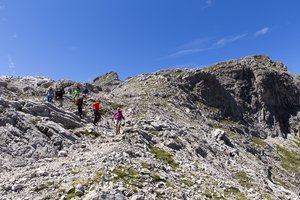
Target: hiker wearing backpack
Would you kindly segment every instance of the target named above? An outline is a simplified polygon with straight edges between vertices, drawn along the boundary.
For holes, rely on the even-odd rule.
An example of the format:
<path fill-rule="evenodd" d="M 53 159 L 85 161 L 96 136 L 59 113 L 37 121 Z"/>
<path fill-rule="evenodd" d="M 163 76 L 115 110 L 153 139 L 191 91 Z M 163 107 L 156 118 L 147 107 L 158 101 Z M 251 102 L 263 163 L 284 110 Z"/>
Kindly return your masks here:
<path fill-rule="evenodd" d="M 59 86 L 61 87 L 56 87 L 55 94 L 55 99 L 59 101 L 59 106 L 62 107 L 63 107 L 63 96 L 65 92 L 64 91 L 63 87 Z"/>
<path fill-rule="evenodd" d="M 49 103 L 53 103 L 52 102 L 54 95 L 54 91 L 52 87 L 50 87 L 47 92 L 47 100 Z"/>
<path fill-rule="evenodd" d="M 80 118 L 83 118 L 82 114 L 83 116 L 83 107 L 84 99 L 85 95 L 79 95 L 81 96 L 77 99 L 76 99 L 75 103 L 77 106 L 78 112 L 78 116 L 79 114 Z"/>
<path fill-rule="evenodd" d="M 98 100 L 95 100 L 92 104 L 92 108 L 94 112 L 94 120 L 93 124 L 96 125 L 98 122 L 101 116 L 100 115 L 100 100 L 96 99 Z"/>
<path fill-rule="evenodd" d="M 114 120 L 116 127 L 116 134 L 119 134 L 120 133 L 120 129 L 122 122 L 122 120 L 125 120 L 125 118 L 122 113 L 121 109 L 118 107 L 116 112 L 114 114 L 112 118 L 112 120 Z"/>
<path fill-rule="evenodd" d="M 72 97 L 75 104 L 77 103 L 75 101 L 79 98 L 80 94 L 80 89 L 78 85 L 74 90 L 72 94 Z"/>

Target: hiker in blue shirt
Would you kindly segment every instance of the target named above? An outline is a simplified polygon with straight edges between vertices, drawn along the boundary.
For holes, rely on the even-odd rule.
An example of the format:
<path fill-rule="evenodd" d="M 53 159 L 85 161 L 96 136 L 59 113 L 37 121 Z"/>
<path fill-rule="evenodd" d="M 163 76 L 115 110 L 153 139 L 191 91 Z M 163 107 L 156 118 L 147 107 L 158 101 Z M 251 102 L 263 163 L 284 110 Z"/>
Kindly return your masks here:
<path fill-rule="evenodd" d="M 89 93 L 89 89 L 87 87 L 86 85 L 82 91 L 83 94 L 87 95 Z"/>
<path fill-rule="evenodd" d="M 53 103 L 52 102 L 54 95 L 54 91 L 52 87 L 50 87 L 47 92 L 47 100 L 49 103 Z"/>

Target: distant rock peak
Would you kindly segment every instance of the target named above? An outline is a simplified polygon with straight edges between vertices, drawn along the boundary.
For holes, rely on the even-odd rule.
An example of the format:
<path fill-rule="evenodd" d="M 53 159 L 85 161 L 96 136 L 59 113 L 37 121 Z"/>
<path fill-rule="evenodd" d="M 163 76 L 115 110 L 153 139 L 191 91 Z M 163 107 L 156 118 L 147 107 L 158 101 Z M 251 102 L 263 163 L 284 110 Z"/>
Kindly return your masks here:
<path fill-rule="evenodd" d="M 100 81 L 107 81 L 105 82 L 110 81 L 120 81 L 119 78 L 118 74 L 116 72 L 112 71 L 110 72 L 109 72 L 94 79 L 93 81 L 94 83 Z"/>

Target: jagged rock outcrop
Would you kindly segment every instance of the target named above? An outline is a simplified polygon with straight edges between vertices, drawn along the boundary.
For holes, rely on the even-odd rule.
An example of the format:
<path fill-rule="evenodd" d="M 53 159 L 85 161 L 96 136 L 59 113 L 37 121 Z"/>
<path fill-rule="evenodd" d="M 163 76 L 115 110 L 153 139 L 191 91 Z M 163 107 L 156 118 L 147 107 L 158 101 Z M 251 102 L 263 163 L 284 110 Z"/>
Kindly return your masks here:
<path fill-rule="evenodd" d="M 300 90 L 299 85 L 295 80 L 295 76 L 287 72 L 287 68 L 281 63 L 272 61 L 266 56 L 257 55 L 257 56 L 248 57 L 238 60 L 221 63 L 210 67 L 213 75 L 215 75 L 225 89 L 230 92 L 230 93 L 237 103 L 243 115 L 244 120 L 251 126 L 257 126 L 260 137 L 273 136 L 278 136 L 287 137 L 287 135 L 290 131 L 289 119 L 296 115 L 300 110 Z"/>
<path fill-rule="evenodd" d="M 79 116 L 78 117 L 73 114 L 57 108 L 47 103 L 42 103 L 30 102 L 26 100 L 16 101 L 8 101 L 1 98 L 0 99 L 1 110 L 0 117 L 1 152 L 0 150 L 2 167 L 7 168 L 11 165 L 18 166 L 20 162 L 24 165 L 41 158 L 54 156 L 57 152 L 57 151 L 74 143 L 75 139 L 70 133 L 69 129 L 81 127 Z"/>
<path fill-rule="evenodd" d="M 43 77 L 0 77 L 0 199 L 132 199 L 295 199 L 300 199 L 299 187 L 300 181 L 299 95 L 300 77 L 289 73 L 282 63 L 275 62 L 264 56 L 257 55 L 224 62 L 200 69 L 163 70 L 130 78 L 121 82 L 114 72 L 95 79 L 94 83 L 79 83 L 65 80 L 53 81 Z M 69 92 L 66 93 L 62 107 L 56 102 L 50 104 L 45 102 L 45 93 L 48 87 L 63 86 L 67 91 L 77 85 L 88 86 L 91 92 L 85 100 L 84 119 L 78 117 Z M 115 135 L 114 126 L 111 120 L 112 111 L 121 106 L 126 119 L 121 135 Z M 101 97 L 102 119 L 96 127 L 92 123 L 91 99 Z"/>
<path fill-rule="evenodd" d="M 170 97 L 173 103 L 194 110 L 200 110 L 204 115 L 204 107 L 216 108 L 219 113 L 212 117 L 224 119 L 227 118 L 243 123 L 248 126 L 253 127 L 252 134 L 265 138 L 268 136 L 276 137 L 275 136 L 287 137 L 291 130 L 289 120 L 298 114 L 300 107 L 300 92 L 299 81 L 296 76 L 291 74 L 286 71 L 286 67 L 281 63 L 271 61 L 268 57 L 258 55 L 216 64 L 204 69 L 186 70 L 169 70 L 142 76 L 125 81 L 123 85 L 116 89 L 116 93 L 123 95 L 123 99 L 127 97 L 132 98 L 136 96 L 147 99 L 150 96 L 167 98 Z"/>
<path fill-rule="evenodd" d="M 94 84 L 101 87 L 104 90 L 108 92 L 110 91 L 116 86 L 122 82 L 120 81 L 117 73 L 112 71 L 113 72 L 109 72 L 103 75 L 98 77 L 93 80 L 93 84 Z"/>

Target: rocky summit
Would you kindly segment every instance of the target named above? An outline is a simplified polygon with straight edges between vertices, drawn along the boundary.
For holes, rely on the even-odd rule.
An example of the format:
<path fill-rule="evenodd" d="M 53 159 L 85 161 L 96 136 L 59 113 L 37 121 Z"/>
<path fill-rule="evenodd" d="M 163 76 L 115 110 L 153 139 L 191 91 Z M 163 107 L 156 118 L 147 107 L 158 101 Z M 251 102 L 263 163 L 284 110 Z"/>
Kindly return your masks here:
<path fill-rule="evenodd" d="M 226 61 L 203 68 L 163 70 L 147 74 L 143 74 L 120 81 L 115 71 L 96 78 L 92 83 L 78 83 L 68 80 L 53 81 L 45 77 L 13 77 L 1 76 L 0 83 L 0 200 L 44 200 L 48 199 L 67 200 L 136 200 L 175 199 L 193 200 L 212 199 L 216 200 L 229 199 L 254 199 L 261 200 L 282 199 L 300 200 L 300 76 L 289 73 L 285 65 L 262 55 L 256 55 L 234 60 Z M 84 100 L 83 119 L 77 115 L 77 106 L 73 104 L 72 92 L 76 86 L 89 88 L 89 92 Z M 46 93 L 49 87 L 63 87 L 65 92 L 62 106 L 59 101 L 47 102 Z M 121 108 L 126 119 L 120 134 L 116 134 L 112 116 L 117 107 Z M 94 125 L 91 104 L 94 99 L 101 99 L 101 118 L 98 124 Z"/>

